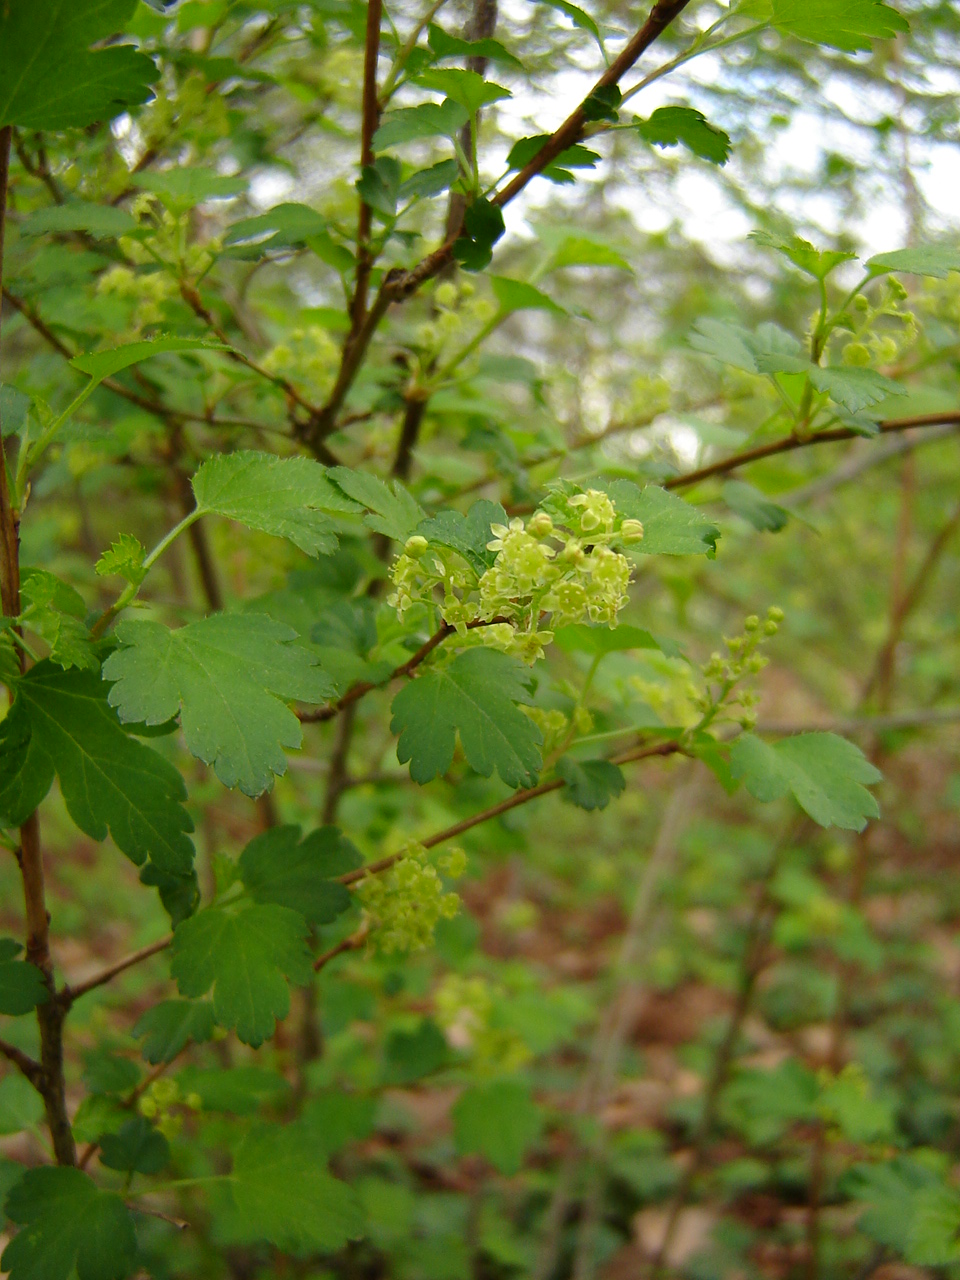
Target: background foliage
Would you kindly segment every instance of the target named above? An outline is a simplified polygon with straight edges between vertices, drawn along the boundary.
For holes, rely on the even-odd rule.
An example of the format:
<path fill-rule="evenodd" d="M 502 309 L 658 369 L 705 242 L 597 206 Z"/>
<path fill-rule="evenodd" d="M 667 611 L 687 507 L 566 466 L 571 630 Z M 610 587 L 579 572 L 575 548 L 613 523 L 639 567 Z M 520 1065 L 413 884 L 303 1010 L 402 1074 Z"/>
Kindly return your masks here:
<path fill-rule="evenodd" d="M 2 546 L 0 821 L 2 833 L 0 1160 L 11 1280 L 128 1277 L 396 1277 L 401 1280 L 952 1275 L 960 1264 L 958 918 L 958 352 L 960 239 L 937 179 L 957 157 L 958 16 L 949 3 L 751 0 L 732 6 L 664 0 L 639 16 L 605 3 L 379 5 L 379 0 L 9 2 L 0 8 Z"/>

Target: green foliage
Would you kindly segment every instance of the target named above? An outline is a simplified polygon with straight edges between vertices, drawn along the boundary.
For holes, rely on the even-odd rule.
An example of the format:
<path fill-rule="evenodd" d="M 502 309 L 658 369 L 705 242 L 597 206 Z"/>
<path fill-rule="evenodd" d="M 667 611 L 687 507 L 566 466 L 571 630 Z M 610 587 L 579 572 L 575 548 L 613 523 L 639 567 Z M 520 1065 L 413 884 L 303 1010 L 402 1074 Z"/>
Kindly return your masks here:
<path fill-rule="evenodd" d="M 335 1250 L 363 1233 L 362 1211 L 355 1193 L 318 1163 L 316 1137 L 307 1125 L 258 1126 L 245 1137 L 235 1154 L 231 1186 L 234 1203 L 247 1232 L 255 1239 L 265 1239 L 284 1250 L 298 1255 L 310 1252 Z"/>
<path fill-rule="evenodd" d="M 40 970 L 33 964 L 15 958 L 23 949 L 14 939 L 0 939 L 0 1013 L 13 1016 L 19 1016 L 31 1012 L 37 1005 L 49 1001 L 49 991 Z"/>
<path fill-rule="evenodd" d="M 564 797 L 579 807 L 588 810 L 603 809 L 625 789 L 626 783 L 622 770 L 607 760 L 576 760 L 566 755 L 557 762 L 556 773 L 565 783 Z"/>
<path fill-rule="evenodd" d="M 298 911 L 311 924 L 329 923 L 350 906 L 350 894 L 334 878 L 358 867 L 362 860 L 354 845 L 335 827 L 327 826 L 311 832 L 301 840 L 300 827 L 281 826 L 269 829 L 253 839 L 242 851 L 237 866 L 240 878 L 253 900 L 260 903 L 274 903 Z"/>
<path fill-rule="evenodd" d="M 831 733 L 804 733 L 771 745 L 752 734 L 744 734 L 731 747 L 731 767 L 734 777 L 742 780 L 748 791 L 758 799 L 768 802 L 791 793 L 807 814 L 822 826 L 834 826 L 861 831 L 868 819 L 879 817 L 879 806 L 864 784 L 878 783 L 882 776 L 855 745 Z"/>
<path fill-rule="evenodd" d="M 107 700 L 107 688 L 94 672 L 71 670 L 64 671 L 47 661 L 36 664 L 16 685 L 16 699 L 0 727 L 0 819 L 6 825 L 19 826 L 46 795 L 56 775 L 71 819 L 92 839 L 103 840 L 109 832 L 120 849 L 139 867 L 149 859 L 160 872 L 179 877 L 191 874 L 194 849 L 187 834 L 194 827 L 182 803 L 187 791 L 179 772 L 160 755 L 125 732 Z"/>
<path fill-rule="evenodd" d="M 213 1007 L 206 1001 L 166 1000 L 155 1004 L 144 1013 L 131 1030 L 133 1035 L 143 1039 L 142 1054 L 146 1061 L 154 1065 L 171 1062 L 190 1042 L 203 1043 L 209 1040 L 213 1034 L 215 1019 Z"/>
<path fill-rule="evenodd" d="M 510 1176 L 519 1172 L 526 1154 L 539 1138 L 543 1123 L 542 1114 L 524 1085 L 515 1081 L 504 1080 L 474 1087 L 462 1093 L 453 1109 L 454 1136 L 458 1151 L 464 1154 L 481 1154 L 502 1174 Z"/>
<path fill-rule="evenodd" d="M 278 458 L 272 455 L 250 451 L 241 451 L 211 458 L 197 470 L 191 481 L 199 514 L 216 514 L 239 522 L 250 528 L 288 539 L 309 555 L 329 554 L 338 546 L 330 513 L 352 512 L 358 509 L 328 481 L 324 467 L 307 458 Z"/>
<path fill-rule="evenodd" d="M 715 164 L 724 165 L 729 157 L 731 148 L 730 138 L 724 131 L 711 125 L 700 111 L 686 107 L 661 107 L 654 111 L 649 119 L 638 121 L 636 127 L 641 137 L 650 144 L 662 147 L 669 147 L 681 144 L 696 155 Z"/>
<path fill-rule="evenodd" d="M 92 1180 L 78 1169 L 43 1167 L 29 1170 L 11 1190 L 6 1201 L 7 1216 L 22 1228 L 5 1249 L 0 1264 L 13 1280 L 68 1280 L 75 1266 L 78 1280 L 123 1280 L 133 1269 L 136 1256 L 136 1239 L 131 1215 L 119 1195 L 98 1190 Z"/>
<path fill-rule="evenodd" d="M 530 703 L 529 678 L 519 661 L 487 649 L 470 649 L 458 655 L 449 665 L 429 669 L 402 689 L 393 700 L 391 731 L 399 736 L 397 755 L 402 764 L 410 760 L 411 777 L 422 785 L 447 772 L 452 763 L 458 733 L 469 766 L 486 778 L 496 770 L 505 783 L 515 787 L 534 784 L 541 763 L 539 747 L 543 737 L 534 722 L 518 709 Z"/>
<path fill-rule="evenodd" d="M 307 927 L 302 915 L 289 908 L 270 903 L 245 905 L 238 908 L 208 908 L 179 924 L 174 934 L 171 955 L 171 972 L 182 995 L 195 999 L 213 990 L 213 1012 L 218 1024 L 235 1032 L 244 1043 L 258 1046 L 273 1033 L 276 1019 L 286 1018 L 290 1005 L 288 981 L 301 985 L 311 981 L 312 969 L 306 942 Z"/>
<path fill-rule="evenodd" d="M 52 0 L 39 12 L 23 0 L 11 0 L 0 12 L 0 125 L 13 124 L 33 129 L 64 129 L 114 117 L 125 107 L 146 101 L 158 72 L 153 62 L 127 44 L 93 51 L 90 46 L 112 36 L 129 21 L 135 8 L 135 0 Z"/>
<path fill-rule="evenodd" d="M 142 1115 L 128 1121 L 115 1133 L 104 1134 L 100 1143 L 100 1163 L 106 1167 L 129 1173 L 139 1173 L 145 1175 L 158 1174 L 170 1160 L 170 1147 L 165 1137 L 151 1126 Z"/>
<path fill-rule="evenodd" d="M 219 614 L 172 631 L 158 622 L 126 621 L 116 629 L 120 647 L 110 655 L 103 667 L 104 679 L 114 682 L 108 697 L 123 721 L 159 725 L 179 714 L 186 743 L 192 754 L 213 765 L 224 786 L 238 786 L 246 795 L 258 795 L 271 785 L 273 776 L 287 770 L 283 747 L 299 748 L 302 735 L 299 722 L 281 699 L 293 698 L 320 703 L 335 692 L 328 678 L 316 665 L 316 658 L 296 641 L 295 631 L 262 615 Z"/>

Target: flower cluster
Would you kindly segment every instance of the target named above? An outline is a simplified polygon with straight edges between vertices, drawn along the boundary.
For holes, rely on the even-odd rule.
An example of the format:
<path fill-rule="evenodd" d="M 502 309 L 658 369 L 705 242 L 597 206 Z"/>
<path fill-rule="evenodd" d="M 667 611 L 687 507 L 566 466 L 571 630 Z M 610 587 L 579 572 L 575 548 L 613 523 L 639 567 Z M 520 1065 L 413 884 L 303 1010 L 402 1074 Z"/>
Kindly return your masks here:
<path fill-rule="evenodd" d="M 167 1138 L 174 1138 L 183 1126 L 183 1111 L 199 1111 L 202 1105 L 202 1099 L 198 1093 L 189 1093 L 185 1097 L 181 1096 L 179 1084 L 175 1079 L 164 1077 L 154 1081 L 139 1099 L 137 1105 L 140 1114 L 154 1123 L 156 1128 Z"/>
<path fill-rule="evenodd" d="M 457 894 L 446 890 L 438 870 L 428 862 L 427 850 L 421 844 L 410 844 L 395 864 L 384 873 L 368 876 L 359 885 L 357 895 L 371 923 L 377 946 L 385 953 L 420 951 L 431 945 L 436 925 L 441 919 L 451 919 L 459 911 L 461 900 Z M 460 848 L 453 848 L 437 859 L 440 869 L 451 879 L 460 877 L 466 869 L 466 856 Z"/>
<path fill-rule="evenodd" d="M 769 660 L 758 651 L 762 645 L 778 631 L 784 615 L 782 609 L 772 606 L 768 610 L 764 621 L 754 614 L 746 618 L 741 635 L 725 639 L 728 657 L 715 652 L 701 670 L 708 686 L 698 701 L 699 708 L 710 721 L 715 720 L 722 707 L 728 718 L 738 723 L 744 728 L 751 728 L 756 722 L 755 706 L 759 699 L 759 693 L 740 684 L 746 676 L 760 674 Z"/>
<path fill-rule="evenodd" d="M 436 1019 L 454 1048 L 471 1055 L 474 1069 L 489 1074 L 508 1073 L 522 1067 L 531 1057 L 530 1051 L 519 1035 L 510 1028 L 495 1026 L 494 988 L 481 976 L 469 977 L 449 973 L 442 981 L 434 997 Z"/>
<path fill-rule="evenodd" d="M 627 600 L 631 569 L 628 559 L 612 545 L 637 543 L 643 536 L 642 522 L 620 516 L 609 497 L 597 489 L 571 495 L 555 494 L 527 520 L 515 517 L 506 524 L 493 524 L 487 550 L 497 552 L 494 562 L 480 575 L 454 551 L 429 544 L 423 536 L 412 536 L 391 570 L 395 591 L 388 599 L 401 616 L 415 603 L 433 604 L 440 595 L 440 616 L 465 639 L 471 624 L 487 623 L 471 632 L 474 641 L 509 652 L 532 664 L 543 655 L 544 646 L 553 640 L 553 630 L 541 627 L 546 618 L 551 626 L 588 621 L 613 626 Z"/>

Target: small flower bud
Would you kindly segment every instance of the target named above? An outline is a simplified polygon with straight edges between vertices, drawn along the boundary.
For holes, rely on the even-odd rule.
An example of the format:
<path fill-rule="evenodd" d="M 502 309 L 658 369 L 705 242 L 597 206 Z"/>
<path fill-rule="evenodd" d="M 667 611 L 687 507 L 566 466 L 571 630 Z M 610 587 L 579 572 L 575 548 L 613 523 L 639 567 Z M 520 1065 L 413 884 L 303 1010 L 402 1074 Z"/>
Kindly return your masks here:
<path fill-rule="evenodd" d="M 445 281 L 438 286 L 435 292 L 435 300 L 438 306 L 445 308 L 452 308 L 456 305 L 458 294 L 456 286 L 451 281 Z"/>
<path fill-rule="evenodd" d="M 768 619 L 777 623 L 782 622 L 784 615 L 784 611 L 780 608 L 776 606 L 770 606 L 767 611 L 767 615 Z"/>
<path fill-rule="evenodd" d="M 419 559 L 428 548 L 428 544 L 427 539 L 420 535 L 413 535 L 407 539 L 404 548 L 404 554 L 414 559 Z"/>
<path fill-rule="evenodd" d="M 644 536 L 644 526 L 640 520 L 628 518 L 623 521 L 619 531 L 621 539 L 626 543 L 639 542 Z"/>
<path fill-rule="evenodd" d="M 545 537 L 552 533 L 554 527 L 552 519 L 548 513 L 544 511 L 537 511 L 530 519 L 527 523 L 527 532 L 533 536 L 539 538 Z"/>
<path fill-rule="evenodd" d="M 759 618 L 755 615 L 750 615 L 745 619 L 744 626 L 744 631 L 748 633 L 756 631 L 760 624 Z"/>

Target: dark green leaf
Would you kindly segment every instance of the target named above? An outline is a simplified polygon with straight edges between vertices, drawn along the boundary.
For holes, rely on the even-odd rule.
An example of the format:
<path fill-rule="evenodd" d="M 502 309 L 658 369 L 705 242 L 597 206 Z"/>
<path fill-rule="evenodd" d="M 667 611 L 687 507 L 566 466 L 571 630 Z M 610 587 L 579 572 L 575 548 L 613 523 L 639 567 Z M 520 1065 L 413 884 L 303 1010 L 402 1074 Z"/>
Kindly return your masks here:
<path fill-rule="evenodd" d="M 48 661 L 37 663 L 17 685 L 16 702 L 0 726 L 0 821 L 19 826 L 46 795 L 56 773 L 67 809 L 77 826 L 93 839 L 103 840 L 109 832 L 120 849 L 139 867 L 147 859 L 173 874 L 186 875 L 192 870 L 193 848 L 186 834 L 194 828 L 181 802 L 187 793 L 179 773 L 163 757 L 125 733 L 107 699 L 108 687 L 92 672 L 75 670 L 63 671 Z"/>
<path fill-rule="evenodd" d="M 445 1038 L 435 1022 L 425 1017 L 416 1029 L 410 1032 L 395 1030 L 388 1036 L 385 1047 L 385 1073 L 386 1081 L 393 1084 L 410 1084 L 435 1072 L 447 1064 L 450 1054 Z"/>
<path fill-rule="evenodd" d="M 812 367 L 809 372 L 810 380 L 817 389 L 828 394 L 830 398 L 854 414 L 869 407 L 880 403 L 891 395 L 906 395 L 906 388 L 871 369 L 849 366 L 824 368 Z"/>
<path fill-rule="evenodd" d="M 591 811 L 606 808 L 610 801 L 622 793 L 626 785 L 622 770 L 614 764 L 602 759 L 581 761 L 565 755 L 556 764 L 556 774 L 567 783 L 562 795 L 578 807 Z"/>
<path fill-rule="evenodd" d="M 132 343 L 100 352 L 75 357 L 70 362 L 73 367 L 86 374 L 98 383 L 124 369 L 157 355 L 196 351 L 223 351 L 229 349 L 226 345 L 198 338 L 162 337 L 153 340 Z"/>
<path fill-rule="evenodd" d="M 566 652 L 584 652 L 597 657 L 613 652 L 640 649 L 660 650 L 664 647 L 648 631 L 629 625 L 621 625 L 615 628 L 582 624 L 575 624 L 560 628 L 555 634 L 555 643 Z"/>
<path fill-rule="evenodd" d="M 785 527 L 789 519 L 789 514 L 787 510 L 766 498 L 764 494 L 749 484 L 738 481 L 731 481 L 724 484 L 722 491 L 724 500 L 730 508 L 745 519 L 758 531 L 778 532 Z"/>
<path fill-rule="evenodd" d="M 215 1023 L 213 1007 L 206 1001 L 175 1000 L 160 1001 L 147 1010 L 133 1027 L 132 1036 L 143 1038 L 142 1053 L 146 1061 L 152 1065 L 171 1062 L 190 1042 L 204 1043 L 212 1037 Z"/>
<path fill-rule="evenodd" d="M 104 1134 L 100 1141 L 100 1163 L 106 1167 L 126 1172 L 153 1175 L 159 1173 L 170 1160 L 170 1148 L 167 1139 L 160 1133 L 142 1116 L 136 1116 L 123 1125 L 118 1132 Z"/>
<path fill-rule="evenodd" d="M 400 184 L 398 195 L 398 204 L 405 205 L 415 199 L 429 198 L 437 195 L 448 189 L 459 177 L 459 168 L 456 160 L 444 160 L 428 168 L 415 173 Z"/>
<path fill-rule="evenodd" d="M 723 131 L 710 124 L 700 111 L 688 107 L 666 106 L 655 110 L 647 120 L 638 120 L 635 125 L 641 137 L 650 144 L 662 147 L 682 145 L 696 155 L 712 163 L 723 166 L 729 157 L 731 146 L 730 137 Z"/>
<path fill-rule="evenodd" d="M 92 45 L 120 32 L 134 13 L 136 0 L 46 0 L 38 7 L 21 0 L 8 1 L 0 7 L 0 127 L 11 124 L 31 129 L 60 130 L 111 119 L 128 106 L 146 101 L 159 74 L 153 61 L 129 46 L 120 44 L 91 52 Z"/>
<path fill-rule="evenodd" d="M 335 826 L 325 826 L 311 832 L 301 841 L 301 827 L 288 825 L 268 829 L 250 841 L 240 855 L 238 870 L 245 887 L 255 901 L 262 903 L 274 903 L 297 910 L 312 924 L 329 924 L 350 906 L 350 893 L 334 878 L 362 865 L 362 859 L 356 847 Z"/>
<path fill-rule="evenodd" d="M 411 777 L 421 785 L 446 772 L 452 763 L 457 731 L 470 767 L 488 778 L 495 769 L 509 786 L 533 785 L 541 763 L 539 747 L 542 740 L 539 729 L 516 705 L 532 702 L 528 689 L 531 673 L 516 660 L 492 649 L 472 648 L 461 653 L 448 665 L 428 670 L 402 688 L 393 701 L 391 731 L 400 735 L 397 751 L 399 762 L 411 761 Z"/>
<path fill-rule="evenodd" d="M 47 1166 L 28 1170 L 7 1195 L 6 1215 L 22 1228 L 5 1249 L 0 1264 L 11 1280 L 68 1280 L 75 1266 L 78 1280 L 123 1280 L 133 1270 L 137 1249 L 132 1217 L 118 1195 L 100 1191 L 86 1174 L 75 1168 Z"/>
<path fill-rule="evenodd" d="M 432 543 L 455 550 L 481 575 L 495 561 L 496 553 L 488 550 L 487 545 L 493 538 L 490 526 L 494 523 L 506 523 L 508 518 L 501 504 L 484 499 L 473 504 L 466 516 L 454 510 L 443 510 L 435 516 L 421 522 L 414 531 Z"/>
<path fill-rule="evenodd" d="M 401 169 L 399 161 L 389 156 L 381 156 L 371 165 L 364 166 L 360 177 L 356 183 L 356 188 L 362 201 L 385 218 L 392 219 L 396 214 L 400 187 Z"/>
<path fill-rule="evenodd" d="M 49 999 L 49 993 L 42 974 L 36 966 L 28 962 L 10 960 L 0 962 L 0 1014 L 19 1016 L 30 1012 L 39 1004 L 46 1003 Z"/>
<path fill-rule="evenodd" d="M 229 247 L 239 246 L 254 247 L 261 253 L 274 249 L 300 247 L 312 236 L 324 234 L 327 229 L 326 220 L 309 206 L 295 203 L 281 203 L 263 214 L 241 220 L 232 224 L 224 238 L 224 246 Z"/>
<path fill-rule="evenodd" d="M 85 231 L 97 239 L 114 238 L 127 235 L 136 230 L 138 225 L 128 212 L 110 205 L 103 205 L 82 201 L 69 201 L 61 205 L 55 205 L 33 211 L 20 224 L 21 235 L 33 236 L 53 232 Z"/>
<path fill-rule="evenodd" d="M 621 92 L 616 83 L 599 87 L 591 92 L 582 104 L 583 116 L 588 122 L 603 121 L 616 122 L 618 117 L 618 108 L 622 98 Z"/>
<path fill-rule="evenodd" d="M 567 311 L 547 295 L 538 289 L 524 281 L 509 279 L 505 277 L 491 276 L 490 281 L 501 312 L 509 314 L 521 310 L 543 310 L 559 315 L 568 315 Z"/>
<path fill-rule="evenodd" d="M 209 907 L 180 924 L 175 931 L 171 953 L 171 972 L 182 995 L 193 998 L 202 997 L 213 987 L 213 1007 L 217 1022 L 223 1027 L 236 1030 L 239 1039 L 256 1047 L 273 1034 L 276 1019 L 284 1019 L 289 1011 L 290 998 L 287 980 L 301 985 L 310 981 L 313 973 L 310 955 L 306 945 L 307 925 L 301 913 L 273 904 L 256 904 L 230 911 Z"/>
<path fill-rule="evenodd" d="M 428 29 L 428 43 L 439 61 L 450 57 L 463 58 L 478 57 L 517 70 L 523 70 L 523 64 L 500 43 L 492 39 L 467 40 L 450 35 L 437 25 L 431 23 Z"/>
<path fill-rule="evenodd" d="M 492 260 L 492 247 L 504 234 L 505 226 L 501 208 L 483 197 L 478 197 L 466 209 L 461 233 L 454 245 L 454 255 L 464 269 L 473 272 L 482 270 Z"/>

